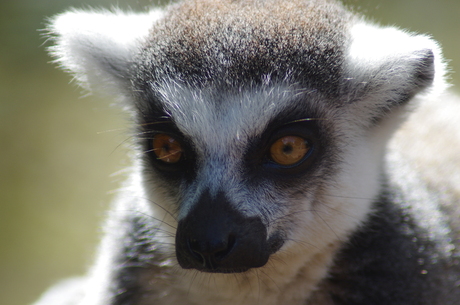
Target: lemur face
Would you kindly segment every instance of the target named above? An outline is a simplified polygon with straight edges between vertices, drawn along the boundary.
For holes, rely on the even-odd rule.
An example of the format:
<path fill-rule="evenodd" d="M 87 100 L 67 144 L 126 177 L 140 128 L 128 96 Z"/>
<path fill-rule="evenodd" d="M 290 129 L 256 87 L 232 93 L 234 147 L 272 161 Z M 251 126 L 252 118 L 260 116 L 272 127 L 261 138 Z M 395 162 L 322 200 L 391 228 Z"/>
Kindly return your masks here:
<path fill-rule="evenodd" d="M 204 7 L 184 7 L 159 25 L 156 32 L 152 32 L 148 43 L 136 58 L 133 73 L 134 92 L 139 92 L 136 102 L 145 160 L 144 165 L 155 178 L 150 181 L 161 180 L 166 193 L 174 194 L 167 209 L 176 212 L 178 222 L 175 243 L 177 260 L 182 268 L 191 268 L 211 272 L 242 272 L 252 268 L 264 266 L 272 255 L 296 239 L 294 231 L 299 230 L 296 219 L 309 218 L 316 205 L 323 205 L 317 194 L 335 166 L 338 150 L 331 138 L 334 127 L 324 121 L 332 120 L 334 109 L 341 104 L 338 94 L 345 36 L 343 32 L 344 22 L 324 16 L 318 20 L 311 18 L 304 20 L 313 25 L 323 22 L 321 28 L 312 26 L 308 33 L 299 33 L 287 23 L 284 15 L 272 24 L 266 24 L 263 19 L 274 13 L 273 8 L 261 6 L 260 13 L 252 22 L 244 11 L 240 11 L 238 17 L 230 15 L 231 5 L 215 15 L 223 7 L 209 3 Z M 210 10 L 211 14 L 199 21 L 195 20 L 200 9 Z M 319 9 L 312 6 L 303 8 L 305 12 Z M 327 41 L 322 36 L 323 32 L 328 34 Z M 335 13 L 324 10 L 324 15 Z"/>
<path fill-rule="evenodd" d="M 331 172 L 336 171 L 337 150 L 330 139 L 333 128 L 324 122 L 330 119 L 316 107 L 322 99 L 317 93 L 291 87 L 269 85 L 237 93 L 229 92 L 216 103 L 216 95 L 206 94 L 170 84 L 168 93 L 163 89 L 155 100 L 149 99 L 150 108 L 140 118 L 141 145 L 144 151 L 146 175 L 155 178 L 147 180 L 154 184 L 158 181 L 162 181 L 159 187 L 167 189 L 166 193 L 174 194 L 167 209 L 177 212 L 178 225 L 175 239 L 177 259 L 182 267 L 212 272 L 238 272 L 264 265 L 271 254 L 277 252 L 289 239 L 296 227 L 296 220 L 308 216 L 318 203 L 314 199 Z"/>
<path fill-rule="evenodd" d="M 298 4 L 297 11 L 303 22 L 294 25 L 286 20 L 288 15 L 278 16 L 274 7 L 261 6 L 253 17 L 242 10 L 232 14 L 232 4 L 225 6 L 205 2 L 207 5 L 184 5 L 156 24 L 141 52 L 134 58 L 130 74 L 143 152 L 146 187 L 170 195 L 161 206 L 176 217 L 175 253 L 180 266 L 210 272 L 240 272 L 265 265 L 272 255 L 284 252 L 301 251 L 313 253 L 354 228 L 369 211 L 370 200 L 351 200 L 351 198 L 373 198 L 377 191 L 379 161 L 382 157 L 387 129 L 380 134 L 371 127 L 382 121 L 391 105 L 402 105 L 416 92 L 432 80 L 430 72 L 431 53 L 422 51 L 418 55 L 421 61 L 414 60 L 414 69 L 421 72 L 404 80 L 415 85 L 393 90 L 391 83 L 399 81 L 390 77 L 393 61 L 356 65 L 356 44 L 367 38 L 354 37 L 350 21 L 354 18 L 340 6 Z M 391 92 L 392 96 L 376 97 L 371 92 Z M 369 141 L 374 136 L 378 141 Z"/>

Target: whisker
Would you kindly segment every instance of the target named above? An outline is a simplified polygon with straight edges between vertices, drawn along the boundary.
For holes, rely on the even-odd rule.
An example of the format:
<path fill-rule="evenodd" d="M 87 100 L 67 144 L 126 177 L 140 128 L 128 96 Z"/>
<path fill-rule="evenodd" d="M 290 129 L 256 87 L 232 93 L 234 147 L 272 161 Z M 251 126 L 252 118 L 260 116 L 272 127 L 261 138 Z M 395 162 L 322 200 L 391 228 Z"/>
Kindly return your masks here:
<path fill-rule="evenodd" d="M 323 194 L 325 195 L 321 195 L 325 197 L 340 198 L 349 199 L 366 200 L 373 200 L 373 198 L 361 197 L 349 196 L 333 195 Z"/>
<path fill-rule="evenodd" d="M 342 242 L 341 238 L 338 235 L 335 231 L 319 214 L 314 208 L 312 211 L 313 212 L 317 215 L 316 216 L 320 218 L 323 222 L 334 234 L 337 238 L 338 240 Z"/>
<path fill-rule="evenodd" d="M 278 290 L 279 291 L 281 291 L 281 289 L 273 278 L 262 269 L 258 270 L 257 271 L 261 273 L 266 277 L 264 278 L 266 278 L 270 280 Z"/>
<path fill-rule="evenodd" d="M 144 212 L 137 210 L 128 209 L 124 211 L 126 211 L 139 214 L 144 216 L 150 219 L 153 219 L 159 222 L 161 227 L 163 224 L 173 229 L 177 229 L 177 227 L 173 225 L 168 223 L 163 219 L 163 220 L 156 217 L 152 215 L 150 215 Z M 158 227 L 156 227 L 156 230 L 164 230 Z M 169 233 L 171 232 L 165 231 L 163 231 Z"/>
<path fill-rule="evenodd" d="M 165 119 L 161 121 L 157 121 L 145 123 L 139 124 L 139 126 L 148 126 L 162 124 L 173 124 L 173 121 L 169 120 L 172 119 L 168 116 L 163 116 L 159 118 L 161 119 Z"/>
<path fill-rule="evenodd" d="M 167 209 L 165 208 L 159 204 L 148 198 L 144 197 L 140 197 L 138 196 L 137 198 L 148 201 L 151 205 L 152 204 L 161 209 L 166 213 L 172 218 L 176 221 L 177 221 L 177 219 L 175 215 Z M 150 217 L 154 217 L 154 216 L 146 214 L 142 212 L 138 211 L 139 213 L 143 213 L 146 216 Z M 136 212 L 135 210 L 134 212 Z"/>
<path fill-rule="evenodd" d="M 116 132 L 124 132 L 130 128 L 127 127 L 123 127 L 125 128 L 119 128 L 104 130 L 105 131 L 100 131 L 96 132 L 97 135 L 109 133 Z"/>
<path fill-rule="evenodd" d="M 300 122 L 311 121 L 315 121 L 330 120 L 326 118 L 301 118 L 303 119 L 299 119 L 291 121 L 287 123 L 286 122 L 286 126 L 288 124 Z"/>

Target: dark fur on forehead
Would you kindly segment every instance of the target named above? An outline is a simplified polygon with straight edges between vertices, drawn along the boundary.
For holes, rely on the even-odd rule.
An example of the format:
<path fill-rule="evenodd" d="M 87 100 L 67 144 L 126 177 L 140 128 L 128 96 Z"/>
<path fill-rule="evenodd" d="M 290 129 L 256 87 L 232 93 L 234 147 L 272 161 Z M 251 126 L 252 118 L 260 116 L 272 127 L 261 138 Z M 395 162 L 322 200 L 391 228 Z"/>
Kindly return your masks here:
<path fill-rule="evenodd" d="M 228 90 L 232 88 L 239 89 L 248 85 L 254 85 L 271 80 L 276 82 L 286 80 L 297 82 L 319 90 L 328 95 L 335 95 L 337 86 L 342 69 L 343 53 L 347 39 L 345 25 L 353 16 L 341 5 L 332 1 L 305 0 L 293 1 L 271 0 L 262 1 L 248 0 L 227 1 L 195 0 L 178 4 L 172 7 L 161 21 L 155 25 L 146 44 L 137 60 L 134 68 L 137 85 L 142 86 L 148 83 L 159 83 L 166 78 L 197 88 L 211 87 Z"/>

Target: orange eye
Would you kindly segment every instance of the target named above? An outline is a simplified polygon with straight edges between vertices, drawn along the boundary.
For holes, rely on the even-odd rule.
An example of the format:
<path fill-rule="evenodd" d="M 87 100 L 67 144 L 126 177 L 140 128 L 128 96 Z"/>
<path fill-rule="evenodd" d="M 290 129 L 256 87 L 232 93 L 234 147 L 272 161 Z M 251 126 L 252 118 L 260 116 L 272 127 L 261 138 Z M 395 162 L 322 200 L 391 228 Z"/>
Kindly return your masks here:
<path fill-rule="evenodd" d="M 179 162 L 182 156 L 182 148 L 180 144 L 177 140 L 170 136 L 166 134 L 158 134 L 153 137 L 153 143 L 152 141 L 153 146 L 152 150 L 155 154 L 158 160 L 160 160 L 166 163 L 170 163 L 171 164 Z"/>
<path fill-rule="evenodd" d="M 302 160 L 311 148 L 307 140 L 301 137 L 297 136 L 285 136 L 275 141 L 270 148 L 270 156 L 272 160 L 280 165 L 288 166 L 293 165 Z"/>

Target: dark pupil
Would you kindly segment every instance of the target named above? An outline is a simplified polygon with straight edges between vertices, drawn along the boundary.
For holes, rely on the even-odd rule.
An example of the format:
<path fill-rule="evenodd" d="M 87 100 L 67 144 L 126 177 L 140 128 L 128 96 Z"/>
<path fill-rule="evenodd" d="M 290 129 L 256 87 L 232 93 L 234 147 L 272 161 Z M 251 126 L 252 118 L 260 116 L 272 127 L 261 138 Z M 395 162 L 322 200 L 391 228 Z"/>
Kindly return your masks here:
<path fill-rule="evenodd" d="M 285 145 L 283 148 L 283 153 L 288 154 L 292 153 L 293 149 L 293 146 L 291 145 Z"/>

